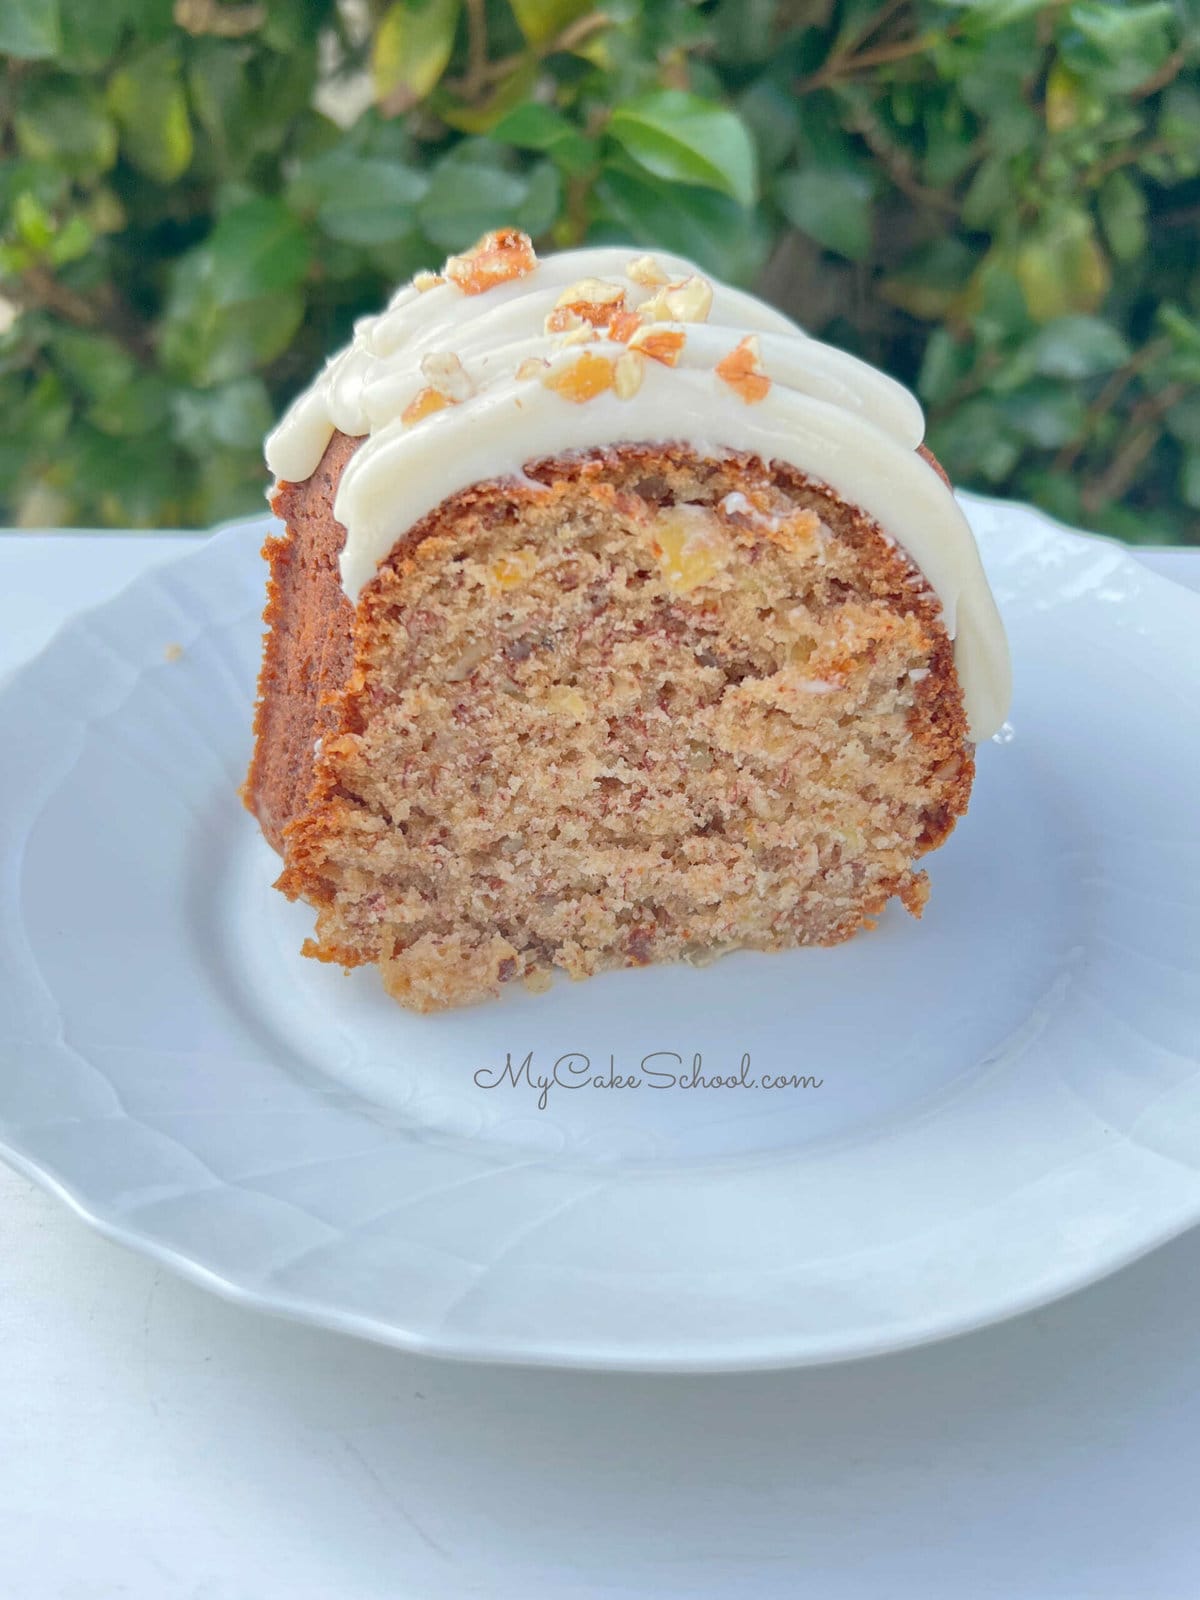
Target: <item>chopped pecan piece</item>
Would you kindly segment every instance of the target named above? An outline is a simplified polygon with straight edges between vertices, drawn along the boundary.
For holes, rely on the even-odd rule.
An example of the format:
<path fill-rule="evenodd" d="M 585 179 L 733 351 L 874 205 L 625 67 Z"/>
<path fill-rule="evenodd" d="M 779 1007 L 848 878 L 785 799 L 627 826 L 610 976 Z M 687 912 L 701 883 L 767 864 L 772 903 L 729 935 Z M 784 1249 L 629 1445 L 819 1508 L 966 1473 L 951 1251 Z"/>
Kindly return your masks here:
<path fill-rule="evenodd" d="M 467 295 L 477 295 L 501 284 L 527 275 L 537 267 L 537 259 L 530 238 L 518 229 L 509 228 L 490 231 L 470 250 L 461 255 L 449 257 L 445 266 L 445 275 Z"/>
<path fill-rule="evenodd" d="M 748 335 L 715 367 L 716 375 L 731 388 L 747 404 L 754 404 L 764 400 L 770 389 L 770 381 L 762 370 L 760 346 L 756 336 Z"/>

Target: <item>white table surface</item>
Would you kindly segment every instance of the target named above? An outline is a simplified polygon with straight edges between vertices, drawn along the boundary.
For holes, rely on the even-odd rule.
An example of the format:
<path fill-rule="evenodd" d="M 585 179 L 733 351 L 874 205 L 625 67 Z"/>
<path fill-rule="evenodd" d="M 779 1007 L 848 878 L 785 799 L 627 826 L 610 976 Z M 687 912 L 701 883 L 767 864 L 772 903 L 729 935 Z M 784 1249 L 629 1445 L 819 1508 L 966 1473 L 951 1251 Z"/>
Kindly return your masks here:
<path fill-rule="evenodd" d="M 725 1596 L 764 1600 L 1197 1600 L 1200 1576 L 1200 1229 L 1073 1298 L 1009 1323 L 895 1357 L 787 1374 L 668 1379 L 468 1367 L 422 1359 L 269 1319 L 225 1304 L 100 1238 L 25 1180 L 0 1167 L 0 1597 L 6 1600 L 541 1600 Z M 184 538 L 98 535 L 0 538 L 0 675 L 34 652 L 65 617 L 185 546 Z M 1200 552 L 1141 552 L 1148 564 L 1200 590 Z"/>

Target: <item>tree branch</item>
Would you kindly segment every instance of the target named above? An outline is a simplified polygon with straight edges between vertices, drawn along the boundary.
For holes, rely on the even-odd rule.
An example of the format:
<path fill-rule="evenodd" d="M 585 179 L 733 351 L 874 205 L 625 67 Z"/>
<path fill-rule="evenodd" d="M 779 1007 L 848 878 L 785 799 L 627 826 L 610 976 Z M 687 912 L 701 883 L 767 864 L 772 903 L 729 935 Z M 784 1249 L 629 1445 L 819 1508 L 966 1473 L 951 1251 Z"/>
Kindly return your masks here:
<path fill-rule="evenodd" d="M 473 99 L 491 85 L 507 77 L 528 59 L 528 52 L 519 52 L 490 61 L 483 60 L 473 78 L 473 69 L 469 64 L 467 73 L 459 79 L 446 81 L 446 86 L 464 99 Z M 575 49 L 594 33 L 610 24 L 611 17 L 601 10 L 577 19 L 536 50 L 535 59 L 541 61 L 551 54 Z M 468 0 L 468 4 L 477 4 L 482 8 L 482 0 Z"/>
<path fill-rule="evenodd" d="M 1157 421 L 1166 410 L 1189 392 L 1187 385 L 1178 382 L 1169 385 L 1157 394 L 1140 402 L 1130 414 L 1129 429 L 1124 442 L 1105 471 L 1083 489 L 1080 503 L 1089 514 L 1096 514 L 1104 505 L 1121 499 L 1162 434 Z"/>
<path fill-rule="evenodd" d="M 1176 78 L 1187 62 L 1188 53 L 1182 46 L 1168 58 L 1159 69 L 1130 92 L 1130 99 L 1136 101 L 1146 98 L 1164 88 Z"/>
<path fill-rule="evenodd" d="M 954 201 L 944 194 L 923 184 L 916 175 L 912 159 L 908 152 L 897 147 L 890 142 L 878 121 L 865 108 L 855 107 L 849 129 L 859 134 L 898 188 L 916 203 L 940 212 L 944 215 L 956 215 L 958 208 Z"/>
<path fill-rule="evenodd" d="M 152 347 L 148 331 L 130 308 L 107 283 L 95 299 L 90 299 L 67 286 L 41 265 L 28 267 L 9 290 L 13 302 L 23 309 L 38 309 L 48 311 L 74 327 L 89 330 L 103 329 L 119 340 L 140 363 L 151 359 Z"/>

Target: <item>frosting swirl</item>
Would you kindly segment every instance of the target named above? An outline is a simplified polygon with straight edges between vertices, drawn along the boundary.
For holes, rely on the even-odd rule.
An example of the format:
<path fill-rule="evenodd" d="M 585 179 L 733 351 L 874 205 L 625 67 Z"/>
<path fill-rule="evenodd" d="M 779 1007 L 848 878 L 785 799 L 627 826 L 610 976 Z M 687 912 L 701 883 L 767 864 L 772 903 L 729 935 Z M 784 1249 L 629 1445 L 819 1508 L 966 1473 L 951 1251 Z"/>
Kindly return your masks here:
<path fill-rule="evenodd" d="M 538 262 L 520 234 L 489 236 L 476 251 L 447 263 L 447 277 L 424 273 L 396 294 L 384 312 L 358 321 L 352 341 L 292 405 L 266 442 L 267 464 L 279 480 L 302 481 L 314 472 L 334 431 L 366 439 L 343 470 L 333 510 L 347 532 L 340 560 L 344 591 L 354 601 L 405 531 L 449 496 L 483 480 L 521 475 L 524 462 L 565 452 L 625 443 L 683 443 L 703 457 L 735 450 L 789 463 L 869 514 L 911 557 L 941 601 L 973 739 L 986 739 L 1002 724 L 1009 705 L 1010 677 L 1006 639 L 969 526 L 951 491 L 917 450 L 925 432 L 922 410 L 910 392 L 866 363 L 808 337 L 785 316 L 747 293 L 704 278 L 693 265 L 675 256 L 633 258 L 628 248 L 567 251 Z"/>

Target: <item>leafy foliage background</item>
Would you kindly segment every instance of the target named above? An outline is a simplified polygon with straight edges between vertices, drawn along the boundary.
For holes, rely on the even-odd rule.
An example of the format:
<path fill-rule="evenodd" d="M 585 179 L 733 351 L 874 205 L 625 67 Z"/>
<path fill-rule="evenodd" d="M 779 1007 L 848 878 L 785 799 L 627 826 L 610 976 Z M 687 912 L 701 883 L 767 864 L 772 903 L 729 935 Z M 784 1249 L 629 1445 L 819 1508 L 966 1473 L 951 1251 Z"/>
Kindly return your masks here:
<path fill-rule="evenodd" d="M 1200 542 L 1200 0 L 1030 4 L 1025 0 L 796 0 L 382 0 L 0 0 L 0 518 L 25 524 L 200 525 L 262 506 L 261 437 L 285 402 L 398 280 L 514 220 L 544 248 L 615 239 L 676 250 L 779 301 L 812 332 L 864 355 L 918 389 L 930 415 L 930 441 L 958 483 L 1036 501 L 1062 518 L 1134 540 Z"/>

